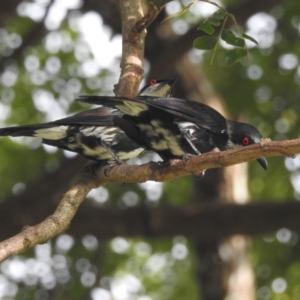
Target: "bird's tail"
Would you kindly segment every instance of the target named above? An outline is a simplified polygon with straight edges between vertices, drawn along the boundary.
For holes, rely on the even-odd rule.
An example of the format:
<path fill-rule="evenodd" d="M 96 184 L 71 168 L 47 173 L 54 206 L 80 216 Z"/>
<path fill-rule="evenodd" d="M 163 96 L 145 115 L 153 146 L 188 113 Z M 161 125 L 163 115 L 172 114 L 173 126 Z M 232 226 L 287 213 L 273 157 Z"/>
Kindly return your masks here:
<path fill-rule="evenodd" d="M 49 123 L 47 124 L 42 124 L 28 125 L 11 127 L 3 128 L 0 129 L 0 136 L 7 136 L 18 137 L 22 136 L 37 137 L 44 139 L 56 140 L 60 139 L 65 138 L 67 134 L 67 130 L 68 126 L 62 125 L 57 125 Z"/>

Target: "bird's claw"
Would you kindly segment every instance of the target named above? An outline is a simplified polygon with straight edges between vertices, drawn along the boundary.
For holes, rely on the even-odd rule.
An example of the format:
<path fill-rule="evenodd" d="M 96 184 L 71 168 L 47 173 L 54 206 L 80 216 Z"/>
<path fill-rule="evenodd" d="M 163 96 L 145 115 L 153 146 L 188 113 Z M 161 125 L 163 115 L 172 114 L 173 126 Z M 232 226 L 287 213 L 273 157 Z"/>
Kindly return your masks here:
<path fill-rule="evenodd" d="M 111 163 L 110 163 L 107 161 L 102 161 L 98 162 L 95 162 L 91 164 L 91 171 L 94 177 L 98 176 L 97 175 L 98 170 L 100 167 L 104 167 L 104 172 L 105 176 L 108 176 L 112 168 L 116 166 L 124 164 L 123 162 L 115 161 L 114 161 Z"/>
<path fill-rule="evenodd" d="M 186 161 L 193 157 L 197 155 L 186 153 L 185 155 L 184 153 L 183 160 L 184 162 L 188 162 Z M 204 170 L 199 173 L 193 175 L 197 178 L 196 179 L 202 180 L 201 179 L 204 177 L 205 173 L 206 170 Z M 200 151 L 198 155 L 201 155 Z"/>
<path fill-rule="evenodd" d="M 121 165 L 125 165 L 123 161 L 114 161 L 114 162 L 110 164 L 108 162 L 107 165 L 104 170 L 104 173 L 106 177 L 108 177 L 110 172 L 111 171 L 113 167 Z"/>
<path fill-rule="evenodd" d="M 110 172 L 113 167 L 117 165 L 118 164 L 109 164 L 105 167 L 104 172 L 105 176 L 108 177 Z"/>
<path fill-rule="evenodd" d="M 184 163 L 185 162 L 191 158 L 195 156 L 195 155 L 187 153 L 185 155 L 184 153 L 182 160 L 183 158 Z"/>

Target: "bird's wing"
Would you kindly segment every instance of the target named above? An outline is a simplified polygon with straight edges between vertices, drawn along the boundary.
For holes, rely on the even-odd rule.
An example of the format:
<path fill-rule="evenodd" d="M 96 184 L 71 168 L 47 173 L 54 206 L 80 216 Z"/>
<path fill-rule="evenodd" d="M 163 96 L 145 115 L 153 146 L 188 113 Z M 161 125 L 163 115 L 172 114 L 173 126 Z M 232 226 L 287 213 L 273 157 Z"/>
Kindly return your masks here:
<path fill-rule="evenodd" d="M 148 106 L 143 99 L 148 99 L 148 96 L 141 96 L 140 95 L 141 99 L 137 98 L 132 98 L 113 96 L 90 96 L 86 95 L 88 96 L 81 96 L 76 100 L 81 102 L 99 105 L 103 105 L 105 107 L 116 108 L 127 114 L 131 116 L 138 116 L 141 112 L 146 111 L 150 108 Z"/>
<path fill-rule="evenodd" d="M 204 104 L 194 101 L 190 101 L 177 98 L 160 98 L 148 96 L 138 96 L 132 99 L 124 97 L 91 96 L 82 96 L 77 100 L 83 102 L 110 107 L 116 107 L 120 109 L 124 112 L 132 116 L 138 115 L 138 108 L 142 108 L 140 111 L 148 110 L 150 106 L 167 112 L 178 117 L 191 122 L 201 127 L 216 133 L 222 133 L 226 131 L 226 119 L 218 112 L 212 108 Z"/>
<path fill-rule="evenodd" d="M 227 127 L 225 118 L 221 114 L 211 107 L 199 102 L 180 99 L 178 98 L 147 98 L 147 104 L 157 108 L 162 109 L 172 114 L 189 121 L 201 127 L 209 130 L 216 133 L 221 133 L 225 132 Z"/>
<path fill-rule="evenodd" d="M 97 108 L 81 112 L 66 118 L 60 119 L 50 123 L 53 123 L 51 124 L 72 125 L 96 126 L 113 126 L 113 118 L 114 114 L 120 114 L 119 112 L 110 110 L 102 107 L 98 108 Z"/>

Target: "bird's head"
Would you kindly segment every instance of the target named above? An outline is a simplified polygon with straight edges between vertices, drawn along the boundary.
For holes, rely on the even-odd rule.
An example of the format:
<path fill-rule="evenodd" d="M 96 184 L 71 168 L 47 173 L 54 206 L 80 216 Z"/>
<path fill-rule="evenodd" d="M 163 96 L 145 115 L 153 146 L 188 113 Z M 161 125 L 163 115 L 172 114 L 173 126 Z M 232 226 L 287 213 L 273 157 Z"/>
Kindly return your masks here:
<path fill-rule="evenodd" d="M 231 121 L 227 121 L 227 130 L 229 137 L 228 142 L 226 148 L 229 149 L 246 146 L 254 144 L 259 143 L 261 142 L 263 137 L 262 136 L 258 129 L 253 126 L 249 124 L 239 122 Z M 265 157 L 262 157 L 258 159 L 257 160 L 262 167 L 267 171 L 268 165 L 267 161 Z"/>
<path fill-rule="evenodd" d="M 160 79 L 162 80 L 155 79 L 151 79 L 148 84 L 143 87 L 139 93 L 139 96 L 163 97 L 171 97 L 173 93 L 174 86 L 177 80 L 177 78 L 173 78 L 175 79 Z"/>

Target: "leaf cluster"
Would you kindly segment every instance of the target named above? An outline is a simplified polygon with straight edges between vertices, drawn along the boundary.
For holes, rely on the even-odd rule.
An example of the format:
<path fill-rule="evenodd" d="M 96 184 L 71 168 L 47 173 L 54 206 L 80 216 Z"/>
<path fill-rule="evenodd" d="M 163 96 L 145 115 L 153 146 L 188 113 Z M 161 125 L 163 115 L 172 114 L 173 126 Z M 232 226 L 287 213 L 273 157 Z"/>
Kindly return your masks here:
<path fill-rule="evenodd" d="M 248 55 L 248 48 L 247 50 L 245 39 L 247 39 L 257 44 L 258 44 L 256 40 L 250 36 L 240 32 L 240 30 L 237 24 L 233 15 L 223 8 L 220 8 L 202 23 L 198 26 L 198 30 L 203 31 L 206 35 L 196 38 L 193 43 L 194 48 L 201 50 L 213 50 L 213 55 L 211 60 L 211 64 L 213 62 L 217 47 L 218 42 L 220 39 L 224 41 L 229 45 L 236 47 L 236 48 L 228 51 L 225 55 L 225 60 L 227 65 L 231 65 L 246 58 Z M 224 27 L 228 18 L 232 19 L 240 35 L 238 36 L 231 30 Z"/>

